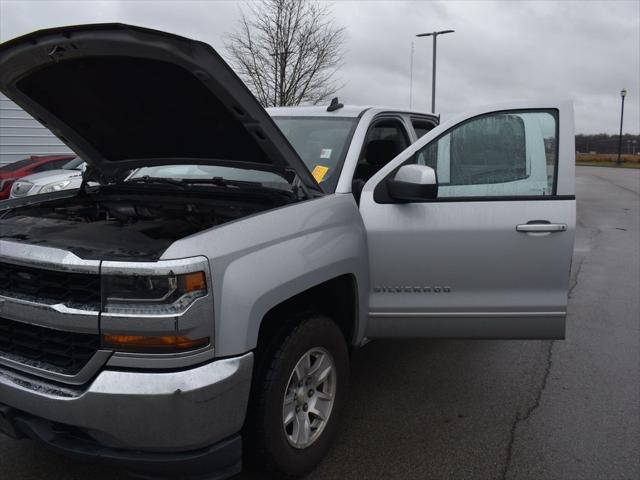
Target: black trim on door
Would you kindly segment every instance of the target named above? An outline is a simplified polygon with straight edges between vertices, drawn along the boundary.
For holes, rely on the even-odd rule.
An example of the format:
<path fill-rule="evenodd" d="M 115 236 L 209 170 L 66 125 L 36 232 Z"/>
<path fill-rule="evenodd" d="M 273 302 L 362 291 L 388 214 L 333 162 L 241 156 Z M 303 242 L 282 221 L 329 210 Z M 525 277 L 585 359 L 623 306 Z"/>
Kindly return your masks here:
<path fill-rule="evenodd" d="M 456 197 L 451 197 L 431 199 L 426 199 L 418 201 L 413 201 L 409 203 L 439 203 L 472 202 L 485 202 L 508 201 L 551 201 L 574 200 L 576 199 L 575 195 L 559 195 L 537 196 L 478 196 Z M 377 204 L 405 204 L 408 202 L 403 202 L 393 199 L 390 201 L 385 201 L 376 197 L 378 189 L 377 186 L 374 195 L 374 199 Z M 386 179 L 385 177 L 385 187 L 386 185 Z"/>

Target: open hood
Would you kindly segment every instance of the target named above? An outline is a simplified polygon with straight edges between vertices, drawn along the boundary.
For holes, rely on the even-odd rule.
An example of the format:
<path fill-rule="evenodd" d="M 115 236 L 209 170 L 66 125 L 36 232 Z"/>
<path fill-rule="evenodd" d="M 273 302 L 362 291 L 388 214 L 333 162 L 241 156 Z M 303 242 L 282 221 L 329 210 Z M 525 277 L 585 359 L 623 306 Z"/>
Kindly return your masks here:
<path fill-rule="evenodd" d="M 118 178 L 131 169 L 146 166 L 169 164 L 205 164 L 274 171 L 283 174 L 293 170 L 307 187 L 319 192 L 320 188 L 296 152 L 252 94 L 213 48 L 206 44 L 163 32 L 120 24 L 93 24 L 42 30 L 0 44 L 0 90 L 46 126 L 90 165 L 102 179 Z"/>

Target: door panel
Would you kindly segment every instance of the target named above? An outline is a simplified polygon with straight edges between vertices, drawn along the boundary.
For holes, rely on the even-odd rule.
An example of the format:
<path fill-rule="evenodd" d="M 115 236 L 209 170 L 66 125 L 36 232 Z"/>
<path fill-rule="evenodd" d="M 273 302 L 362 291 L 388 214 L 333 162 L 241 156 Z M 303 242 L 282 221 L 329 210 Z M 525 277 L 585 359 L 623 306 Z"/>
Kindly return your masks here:
<path fill-rule="evenodd" d="M 563 338 L 575 221 L 575 200 L 573 196 L 573 168 L 565 165 L 574 161 L 572 115 L 570 105 L 556 105 L 543 111 L 539 105 L 521 104 L 489 111 L 478 111 L 438 127 L 400 155 L 368 182 L 363 191 L 360 205 L 368 236 L 371 276 L 369 337 L 413 336 L 473 338 Z M 433 201 L 395 204 L 386 191 L 386 179 L 392 177 L 400 166 L 407 163 L 423 163 L 434 167 L 442 181 L 438 198 Z"/>

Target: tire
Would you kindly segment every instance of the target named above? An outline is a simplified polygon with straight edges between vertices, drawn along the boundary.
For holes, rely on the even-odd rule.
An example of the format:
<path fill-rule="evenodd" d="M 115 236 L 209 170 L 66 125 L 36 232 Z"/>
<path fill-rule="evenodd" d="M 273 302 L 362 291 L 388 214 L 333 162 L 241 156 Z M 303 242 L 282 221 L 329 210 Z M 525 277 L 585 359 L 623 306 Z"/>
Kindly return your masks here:
<path fill-rule="evenodd" d="M 349 373 L 349 357 L 347 345 L 340 329 L 332 320 L 323 316 L 311 316 L 297 323 L 284 335 L 279 343 L 261 358 L 264 367 L 255 380 L 245 436 L 245 455 L 253 467 L 275 478 L 294 478 L 302 476 L 315 468 L 327 452 L 338 425 L 338 417 L 345 398 Z M 326 376 L 322 383 L 317 385 L 323 372 Z M 285 426 L 285 413 L 288 422 Z"/>

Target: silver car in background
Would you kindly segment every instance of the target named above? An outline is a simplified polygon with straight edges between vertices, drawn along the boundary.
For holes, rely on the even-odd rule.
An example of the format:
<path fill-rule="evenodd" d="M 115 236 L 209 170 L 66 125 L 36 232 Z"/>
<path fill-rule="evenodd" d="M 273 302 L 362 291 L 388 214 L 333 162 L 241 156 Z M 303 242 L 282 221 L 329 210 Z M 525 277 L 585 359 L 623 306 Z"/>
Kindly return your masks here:
<path fill-rule="evenodd" d="M 78 188 L 81 186 L 85 164 L 81 158 L 77 157 L 67 163 L 60 169 L 37 173 L 24 177 L 13 184 L 10 196 L 11 199 L 19 198 L 31 195 L 50 193 Z"/>

